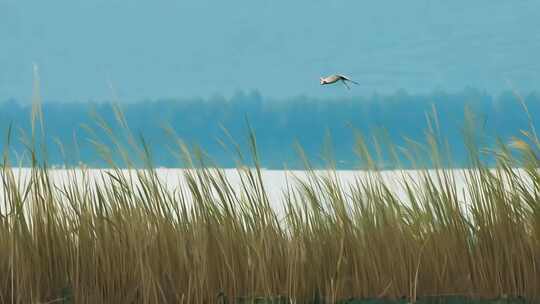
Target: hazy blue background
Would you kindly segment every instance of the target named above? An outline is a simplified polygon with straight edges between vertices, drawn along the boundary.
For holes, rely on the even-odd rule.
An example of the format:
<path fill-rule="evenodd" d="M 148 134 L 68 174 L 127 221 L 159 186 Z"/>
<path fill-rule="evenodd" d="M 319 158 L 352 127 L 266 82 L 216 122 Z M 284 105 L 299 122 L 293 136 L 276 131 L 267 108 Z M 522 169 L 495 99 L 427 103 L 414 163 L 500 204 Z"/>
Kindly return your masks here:
<path fill-rule="evenodd" d="M 423 142 L 426 125 L 425 114 L 436 104 L 441 121 L 441 135 L 449 139 L 458 165 L 463 165 L 466 159 L 461 132 L 465 105 L 472 107 L 478 115 L 483 143 L 492 147 L 498 135 L 505 141 L 527 126 L 525 115 L 509 89 L 516 89 L 525 97 L 535 121 L 540 113 L 540 97 L 535 93 L 540 82 L 540 1 L 460 0 L 449 1 L 421 0 L 402 1 L 316 0 L 183 1 L 165 0 L 142 1 L 112 0 L 58 0 L 50 1 L 0 0 L 0 125 L 4 144 L 9 124 L 18 139 L 21 130 L 29 131 L 29 105 L 32 93 L 32 63 L 39 65 L 49 157 L 52 163 L 61 163 L 64 159 L 54 143 L 55 138 L 63 142 L 70 162 L 82 161 L 98 166 L 97 155 L 87 140 L 93 136 L 80 127 L 81 123 L 93 124 L 87 113 L 93 109 L 114 126 L 114 116 L 106 103 L 112 100 L 122 103 L 131 128 L 148 139 L 158 166 L 179 166 L 167 147 L 172 144 L 159 127 L 169 123 L 179 136 L 191 144 L 199 144 L 225 166 L 235 165 L 215 139 L 223 138 L 220 123 L 241 141 L 246 132 L 245 117 L 249 117 L 258 136 L 264 166 L 276 168 L 299 164 L 292 147 L 296 139 L 316 159 L 320 154 L 326 130 L 330 131 L 334 140 L 336 156 L 341 168 L 355 167 L 353 126 L 369 136 L 374 129 L 386 129 L 393 142 L 404 144 L 403 136 Z M 336 72 L 347 74 L 361 84 L 349 91 L 340 85 L 321 87 L 317 78 Z M 12 140 L 12 151 L 22 154 L 25 148 Z M 97 132 L 97 140 L 108 142 L 103 133 Z M 80 147 L 75 148 L 74 137 Z"/>
<path fill-rule="evenodd" d="M 168 136 L 163 127 L 171 127 L 179 137 L 192 148 L 202 147 L 218 165 L 229 167 L 235 166 L 234 145 L 221 127 L 226 128 L 236 142 L 240 144 L 245 154 L 249 154 L 246 116 L 257 137 L 257 143 L 263 167 L 276 169 L 289 168 L 302 168 L 303 164 L 295 150 L 295 143 L 300 143 L 315 167 L 325 166 L 323 158 L 326 154 L 326 135 L 330 133 L 332 141 L 332 156 L 339 168 L 357 168 L 365 165 L 356 154 L 356 135 L 361 134 L 370 144 L 371 152 L 376 153 L 372 146 L 374 138 L 382 144 L 390 142 L 411 152 L 419 146 L 410 142 L 425 143 L 428 127 L 426 115 L 431 115 L 436 109 L 438 120 L 431 119 L 432 129 L 440 143 L 450 142 L 452 162 L 444 165 L 455 167 L 467 166 L 467 154 L 464 146 L 465 108 L 469 108 L 474 115 L 474 135 L 480 147 L 493 147 L 498 139 L 506 142 L 521 131 L 528 129 L 527 117 L 515 95 L 508 91 L 495 97 L 479 90 L 469 89 L 456 93 L 435 92 L 427 95 L 414 95 L 401 91 L 388 95 L 373 95 L 369 97 L 353 97 L 336 100 L 299 97 L 282 100 L 266 98 L 255 92 L 239 93 L 230 98 L 209 98 L 163 99 L 121 105 L 130 129 L 140 145 L 143 136 L 157 166 L 176 167 L 186 165 L 174 154 L 179 152 L 175 137 Z M 108 146 L 112 157 L 118 161 L 118 152 L 107 134 L 97 123 L 96 116 L 109 125 L 115 136 L 126 144 L 126 132 L 119 126 L 110 105 L 102 103 L 68 103 L 51 102 L 43 104 L 43 110 L 48 158 L 51 164 L 76 164 L 81 161 L 91 166 L 107 166 L 95 142 Z M 7 130 L 12 122 L 12 160 L 16 160 L 26 149 L 18 140 L 24 130 L 28 139 L 30 131 L 30 106 L 10 101 L 0 104 L 0 130 Z M 534 123 L 538 126 L 540 122 L 540 94 L 530 94 L 523 97 L 529 108 Z M 376 162 L 386 169 L 396 167 L 385 144 L 383 157 Z M 417 162 L 430 166 L 430 160 L 424 152 L 417 157 Z M 411 166 L 404 154 L 398 149 L 403 166 Z M 137 153 L 129 153 L 132 160 L 137 162 Z M 58 140 L 64 144 L 61 150 L 57 144 Z M 220 141 L 228 145 L 228 150 L 223 148 Z M 5 136 L 0 147 L 5 147 Z M 95 113 L 91 118 L 87 113 Z"/>
<path fill-rule="evenodd" d="M 469 86 L 495 93 L 508 88 L 505 77 L 519 89 L 525 91 L 534 90 L 540 79 L 540 2 L 533 0 L 506 1 L 498 0 L 413 0 L 409 1 L 307 0 L 192 1 L 174 0 L 96 0 L 90 1 L 58 0 L 50 1 L 0 0 L 0 101 L 9 98 L 28 100 L 31 93 L 31 64 L 36 61 L 41 67 L 43 96 L 46 100 L 79 101 L 110 99 L 109 82 L 113 83 L 123 101 L 137 101 L 148 98 L 207 97 L 216 94 L 230 96 L 237 90 L 259 90 L 263 96 L 284 98 L 296 95 L 331 96 L 393 92 L 401 87 L 412 93 L 429 92 L 435 89 L 454 91 Z M 318 83 L 318 76 L 335 72 L 347 73 L 363 85 L 348 93 L 340 87 L 322 89 Z"/>

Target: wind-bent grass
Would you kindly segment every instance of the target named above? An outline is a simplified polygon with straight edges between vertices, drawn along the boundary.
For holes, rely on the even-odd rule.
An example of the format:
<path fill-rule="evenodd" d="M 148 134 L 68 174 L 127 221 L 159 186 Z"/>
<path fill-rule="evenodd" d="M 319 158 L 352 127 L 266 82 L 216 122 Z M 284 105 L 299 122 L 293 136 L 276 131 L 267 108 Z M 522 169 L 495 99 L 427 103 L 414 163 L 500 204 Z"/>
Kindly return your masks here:
<path fill-rule="evenodd" d="M 540 178 L 538 153 L 540 144 L 534 132 L 525 132 L 509 146 L 502 144 L 493 154 L 497 160 L 497 168 L 489 169 L 483 164 L 473 139 L 466 136 L 472 167 L 462 172 L 466 177 L 465 194 L 457 189 L 455 172 L 444 168 L 445 160 L 436 130 L 428 129 L 427 142 L 435 171 L 421 170 L 418 179 L 401 170 L 399 180 L 407 199 L 400 198 L 384 178 L 361 135 L 357 140 L 357 153 L 370 170 L 346 185 L 332 169 L 320 175 L 306 163 L 307 177 L 289 180 L 281 202 L 286 216 L 280 217 L 272 207 L 261 175 L 255 137 L 250 137 L 253 168 L 238 163 L 239 187 L 234 186 L 223 170 L 216 166 L 200 151 L 191 152 L 179 139 L 176 151 L 190 169 L 184 171 L 183 181 L 175 192 L 168 188 L 152 166 L 149 150 L 144 141 L 141 145 L 128 133 L 128 141 L 136 155 L 142 158 L 147 168 L 122 171 L 112 160 L 111 153 L 119 153 L 129 168 L 132 163 L 128 154 L 105 123 L 98 123 L 111 137 L 116 146 L 111 149 L 93 140 L 101 154 L 110 160 L 111 169 L 94 178 L 84 169 L 69 169 L 65 182 L 57 183 L 52 177 L 45 160 L 38 161 L 34 123 L 28 144 L 33 165 L 27 179 L 19 179 L 10 165 L 9 154 L 5 153 L 1 174 L 2 190 L 0 225 L 0 303 L 223 303 L 262 298 L 299 303 L 313 301 L 330 303 L 349 298 L 406 298 L 413 302 L 422 297 L 437 295 L 462 295 L 474 298 L 520 297 L 540 300 Z M 118 121 L 127 128 L 122 112 L 116 111 Z M 412 149 L 402 150 L 413 161 L 415 157 Z M 32 117 L 39 117 L 39 108 L 35 108 Z M 378 152 L 384 148 L 376 143 Z"/>

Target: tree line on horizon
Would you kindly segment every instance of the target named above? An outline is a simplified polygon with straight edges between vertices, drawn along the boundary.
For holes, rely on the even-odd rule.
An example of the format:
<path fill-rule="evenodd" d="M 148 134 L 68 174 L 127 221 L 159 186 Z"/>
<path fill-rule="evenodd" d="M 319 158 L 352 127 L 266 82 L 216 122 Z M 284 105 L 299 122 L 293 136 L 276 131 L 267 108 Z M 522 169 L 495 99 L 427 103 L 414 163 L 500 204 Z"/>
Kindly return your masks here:
<path fill-rule="evenodd" d="M 182 167 L 182 163 L 171 151 L 175 146 L 171 137 L 164 129 L 169 128 L 188 145 L 201 147 L 220 166 L 229 167 L 234 166 L 234 153 L 224 148 L 222 142 L 232 144 L 232 138 L 247 152 L 248 125 L 256 135 L 261 164 L 265 167 L 277 169 L 302 167 L 302 162 L 294 148 L 296 142 L 302 147 L 315 166 L 323 166 L 324 147 L 329 137 L 337 167 L 350 169 L 360 166 L 354 152 L 355 136 L 360 133 L 369 140 L 376 134 L 384 134 L 389 141 L 398 146 L 413 141 L 424 142 L 426 133 L 429 127 L 428 118 L 436 114 L 437 119 L 431 123 L 437 134 L 449 142 L 455 167 L 465 165 L 467 155 L 463 142 L 463 130 L 466 108 L 476 115 L 476 132 L 482 145 L 493 146 L 497 139 L 506 140 L 528 127 L 528 116 L 520 101 L 520 96 L 512 92 L 505 92 L 496 96 L 474 89 L 465 89 L 457 93 L 436 92 L 420 95 L 410 94 L 403 90 L 388 95 L 374 94 L 370 96 L 333 99 L 320 99 L 302 96 L 281 100 L 266 98 L 256 91 L 245 93 L 240 91 L 230 98 L 221 97 L 182 99 L 162 99 L 118 104 L 130 129 L 139 139 L 144 138 L 151 152 L 154 165 L 160 167 Z M 71 102 L 48 101 L 41 104 L 43 116 L 48 164 L 77 164 L 81 162 L 93 167 L 107 166 L 99 157 L 90 138 L 107 144 L 111 143 L 104 131 L 97 126 L 96 117 L 100 118 L 110 126 L 112 131 L 122 137 L 125 133 L 117 122 L 110 102 Z M 24 154 L 25 146 L 18 138 L 31 131 L 30 121 L 31 105 L 11 100 L 0 102 L 0 112 L 2 148 L 6 149 L 9 129 L 11 133 L 9 148 L 12 160 Z M 537 115 L 540 111 L 540 97 L 535 92 L 521 98 L 527 108 L 533 123 L 538 121 Z M 89 132 L 88 127 L 95 131 Z"/>

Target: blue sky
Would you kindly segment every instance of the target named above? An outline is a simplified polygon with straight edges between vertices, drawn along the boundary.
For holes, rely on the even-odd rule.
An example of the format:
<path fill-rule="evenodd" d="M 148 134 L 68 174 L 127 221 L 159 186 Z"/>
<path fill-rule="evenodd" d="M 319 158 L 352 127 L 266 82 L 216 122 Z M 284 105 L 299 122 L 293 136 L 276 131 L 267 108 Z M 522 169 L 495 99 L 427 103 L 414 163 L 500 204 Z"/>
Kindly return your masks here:
<path fill-rule="evenodd" d="M 25 102 L 31 95 L 32 62 L 40 65 L 43 96 L 45 100 L 73 101 L 104 100 L 112 97 L 108 83 L 112 83 L 121 99 L 127 101 L 164 98 L 207 97 L 217 94 L 228 96 L 239 90 L 259 90 L 263 96 L 282 98 L 299 95 L 320 96 L 364 95 L 379 92 L 392 92 L 401 88 L 411 92 L 429 92 L 439 89 L 451 91 L 470 86 L 496 93 L 507 88 L 506 79 L 523 92 L 535 90 L 540 82 L 540 2 L 528 0 L 512 1 L 490 0 L 465 1 L 419 0 L 404 1 L 312 0 L 187 1 L 175 0 L 130 1 L 124 0 L 58 0 L 50 1 L 0 0 L 0 100 L 12 98 Z M 319 76 L 336 72 L 346 73 L 362 84 L 348 92 L 341 87 L 321 88 L 318 83 Z"/>

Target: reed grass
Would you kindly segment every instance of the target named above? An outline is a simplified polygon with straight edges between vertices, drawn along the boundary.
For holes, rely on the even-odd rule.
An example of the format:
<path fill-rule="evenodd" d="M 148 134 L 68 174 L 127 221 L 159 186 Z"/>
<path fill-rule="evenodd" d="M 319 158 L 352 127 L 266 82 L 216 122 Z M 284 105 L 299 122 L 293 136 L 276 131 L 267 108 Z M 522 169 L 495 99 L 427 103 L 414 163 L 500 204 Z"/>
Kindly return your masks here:
<path fill-rule="evenodd" d="M 415 177 L 405 170 L 398 171 L 398 182 L 406 198 L 399 197 L 377 167 L 377 156 L 370 153 L 370 143 L 379 151 L 401 153 L 418 163 L 418 142 L 404 149 L 357 137 L 356 150 L 359 158 L 368 168 L 351 183 L 343 183 L 329 161 L 329 170 L 322 173 L 313 169 L 305 158 L 306 178 L 291 176 L 280 202 L 271 202 L 261 174 L 255 136 L 250 132 L 250 154 L 248 158 L 237 149 L 239 186 L 234 186 L 226 172 L 217 166 L 200 149 L 193 149 L 176 138 L 173 150 L 187 167 L 177 188 L 170 190 L 152 165 L 150 147 L 128 132 L 129 153 L 103 121 L 97 126 L 109 134 L 115 146 L 109 147 L 92 138 L 98 152 L 109 161 L 110 168 L 95 176 L 83 167 L 65 170 L 66 178 L 61 184 L 53 177 L 45 158 L 38 157 L 39 151 L 47 151 L 40 145 L 38 128 L 44 133 L 43 121 L 39 121 L 40 110 L 37 105 L 32 112 L 32 133 L 27 144 L 32 165 L 25 179 L 13 166 L 9 153 L 5 152 L 1 169 L 2 191 L 0 225 L 0 303 L 248 303 L 332 303 L 351 298 L 407 299 L 411 304 L 424 297 L 457 295 L 478 299 L 521 297 L 532 301 L 540 299 L 540 174 L 538 170 L 540 142 L 532 129 L 488 152 L 478 149 L 473 136 L 463 135 L 470 151 L 470 168 L 461 171 L 466 180 L 463 194 L 456 186 L 456 171 L 447 169 L 448 153 L 436 130 L 436 116 L 432 116 L 434 127 L 427 130 L 424 151 L 431 159 L 433 170 L 421 169 Z M 489 153 L 498 160 L 495 168 L 488 168 L 481 160 L 482 153 Z M 129 171 L 122 170 L 112 159 L 114 153 L 118 153 Z M 143 159 L 144 168 L 133 168 L 133 157 Z M 119 124 L 128 129 L 120 110 L 115 110 Z M 282 216 L 272 207 L 276 203 L 284 208 Z"/>

